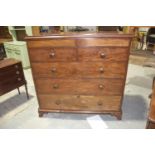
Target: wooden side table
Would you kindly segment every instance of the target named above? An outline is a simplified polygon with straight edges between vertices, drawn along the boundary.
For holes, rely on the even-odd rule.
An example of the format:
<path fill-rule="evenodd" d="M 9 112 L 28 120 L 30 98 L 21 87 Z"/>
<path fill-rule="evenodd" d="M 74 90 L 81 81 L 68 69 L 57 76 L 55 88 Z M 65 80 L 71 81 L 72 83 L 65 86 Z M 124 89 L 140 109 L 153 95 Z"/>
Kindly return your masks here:
<path fill-rule="evenodd" d="M 155 77 L 153 80 L 153 91 L 151 97 L 150 107 L 148 115 L 148 121 L 147 119 L 146 129 L 155 129 Z"/>
<path fill-rule="evenodd" d="M 25 79 L 25 76 L 24 75 L 22 66 L 21 61 L 19 61 L 11 58 L 9 59 L 5 59 L 0 61 L 0 96 L 11 91 L 15 89 L 19 89 L 18 90 L 19 95 L 20 93 L 19 87 L 24 85 L 25 87 L 27 97 L 29 100 L 29 96 L 27 87 L 27 83 Z"/>

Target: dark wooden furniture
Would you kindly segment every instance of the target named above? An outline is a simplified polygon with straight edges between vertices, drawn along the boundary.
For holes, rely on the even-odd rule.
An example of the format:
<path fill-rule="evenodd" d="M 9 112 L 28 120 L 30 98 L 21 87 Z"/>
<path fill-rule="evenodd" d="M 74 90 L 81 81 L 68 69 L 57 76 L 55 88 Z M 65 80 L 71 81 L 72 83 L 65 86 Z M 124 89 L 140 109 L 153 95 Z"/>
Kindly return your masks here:
<path fill-rule="evenodd" d="M 5 38 L 10 39 L 12 38 L 9 32 L 8 27 L 9 26 L 0 26 L 0 39 L 3 38 L 7 39 Z"/>
<path fill-rule="evenodd" d="M 110 114 L 115 116 L 121 120 L 122 112 L 121 108 L 126 77 L 128 63 L 130 44 L 132 35 L 113 33 L 93 33 L 89 34 L 81 33 L 63 33 L 55 35 L 48 36 L 28 37 L 26 38 L 35 86 L 39 103 L 39 116 L 43 116 L 43 113 L 50 112 L 62 112 L 85 113 L 101 113 Z"/>
<path fill-rule="evenodd" d="M 6 56 L 6 54 L 3 43 L 0 43 L 0 60 L 4 59 Z"/>
<path fill-rule="evenodd" d="M 6 26 L 0 26 L 0 60 L 4 59 L 6 56 L 6 54 L 3 43 L 8 41 L 12 41 L 12 38 L 10 34 L 9 33 L 8 27 Z"/>
<path fill-rule="evenodd" d="M 13 59 L 5 59 L 0 61 L 0 96 L 11 91 L 15 89 L 19 89 L 18 90 L 19 95 L 20 93 L 19 87 L 25 85 L 26 92 L 27 96 L 28 99 L 29 97 L 27 87 L 27 85 L 24 75 L 22 66 L 21 61 L 20 61 Z"/>
<path fill-rule="evenodd" d="M 150 108 L 149 109 L 148 118 L 147 122 L 146 129 L 155 129 L 155 79 L 154 77 L 153 83 L 153 87 L 151 97 Z"/>
<path fill-rule="evenodd" d="M 9 41 L 13 40 L 12 39 L 4 38 L 0 38 L 0 60 L 4 59 L 6 56 L 6 52 L 4 46 L 4 42 Z"/>

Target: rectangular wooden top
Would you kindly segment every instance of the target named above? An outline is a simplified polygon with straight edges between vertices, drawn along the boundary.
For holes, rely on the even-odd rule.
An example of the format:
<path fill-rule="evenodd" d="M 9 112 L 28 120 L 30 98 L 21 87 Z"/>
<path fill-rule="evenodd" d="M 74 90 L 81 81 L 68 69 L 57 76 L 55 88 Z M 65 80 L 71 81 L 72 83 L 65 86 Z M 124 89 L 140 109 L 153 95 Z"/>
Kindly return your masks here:
<path fill-rule="evenodd" d="M 0 69 L 5 67 L 13 65 L 19 63 L 21 61 L 11 58 L 6 58 L 8 59 L 0 60 Z"/>
<path fill-rule="evenodd" d="M 97 32 L 91 33 L 93 32 L 89 33 L 91 32 L 74 32 L 76 33 L 70 32 L 64 32 L 62 33 L 53 34 L 49 35 L 35 36 L 29 36 L 24 39 L 27 40 L 35 40 L 50 39 L 55 39 L 70 38 L 76 38 L 74 39 L 79 38 L 131 38 L 135 36 L 133 34 L 129 34 L 117 32 Z"/>

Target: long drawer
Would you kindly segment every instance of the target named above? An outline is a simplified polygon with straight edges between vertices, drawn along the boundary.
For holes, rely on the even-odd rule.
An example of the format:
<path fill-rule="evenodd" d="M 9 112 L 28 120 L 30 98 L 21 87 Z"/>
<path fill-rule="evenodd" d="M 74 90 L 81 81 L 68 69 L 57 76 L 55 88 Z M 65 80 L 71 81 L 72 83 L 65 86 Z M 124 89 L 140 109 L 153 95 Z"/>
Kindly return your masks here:
<path fill-rule="evenodd" d="M 65 61 L 76 61 L 77 59 L 77 57 L 76 48 L 53 48 L 55 47 L 51 48 L 50 47 L 46 48 L 35 48 L 29 49 L 29 55 L 32 62 L 48 62 Z"/>
<path fill-rule="evenodd" d="M 116 38 L 86 38 L 88 39 L 84 38 L 86 39 L 81 39 L 77 40 L 77 45 L 81 47 L 97 46 L 108 46 L 123 47 L 128 47 L 130 42 L 129 43 L 128 39 Z"/>
<path fill-rule="evenodd" d="M 33 69 L 34 77 L 38 78 L 39 77 L 58 78 L 123 78 L 125 77 L 126 69 L 126 62 L 118 62 L 120 63 L 114 62 L 93 62 L 95 63 L 89 62 L 68 62 L 70 63 L 65 62 L 62 62 L 58 63 L 43 63 L 45 64 L 39 63 L 33 63 L 31 64 Z"/>
<path fill-rule="evenodd" d="M 103 62 L 108 61 L 127 61 L 128 59 L 128 48 L 114 47 L 90 47 L 92 48 L 88 47 L 90 48 L 78 48 L 78 60 L 81 61 L 99 61 Z"/>
<path fill-rule="evenodd" d="M 74 94 L 91 95 L 122 95 L 123 90 L 124 80 L 118 79 L 94 79 L 80 80 L 60 79 L 50 79 L 39 78 L 41 79 L 36 79 L 36 81 L 35 82 L 37 87 L 38 93 L 43 94 Z"/>
<path fill-rule="evenodd" d="M 75 95 L 40 95 L 38 96 L 40 107 L 41 109 L 58 110 L 79 110 L 94 111 L 111 110 L 116 111 L 120 109 L 121 100 L 121 96 L 87 96 L 79 95 L 81 96 Z"/>

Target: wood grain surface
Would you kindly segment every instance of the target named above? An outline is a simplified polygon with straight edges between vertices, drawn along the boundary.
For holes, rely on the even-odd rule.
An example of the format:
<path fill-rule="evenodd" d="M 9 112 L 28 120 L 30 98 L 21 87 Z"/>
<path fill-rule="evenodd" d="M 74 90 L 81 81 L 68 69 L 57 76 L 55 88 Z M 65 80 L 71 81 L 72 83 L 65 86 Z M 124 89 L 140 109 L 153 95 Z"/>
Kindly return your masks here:
<path fill-rule="evenodd" d="M 133 36 L 129 34 L 107 33 L 93 33 L 89 34 L 79 33 L 62 33 L 60 34 L 56 34 L 49 36 L 38 36 L 26 37 L 26 42 L 27 40 L 29 54 L 35 86 L 39 103 L 39 114 L 40 118 L 45 112 L 52 112 L 95 113 L 111 114 L 121 120 L 122 112 L 121 110 L 126 77 L 129 57 L 131 40 Z"/>

